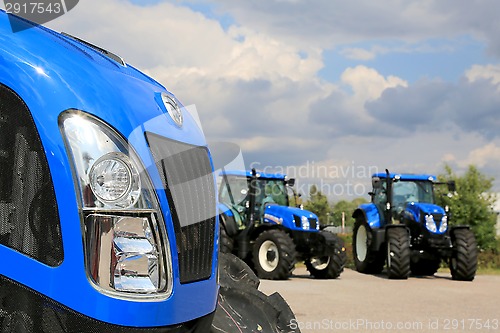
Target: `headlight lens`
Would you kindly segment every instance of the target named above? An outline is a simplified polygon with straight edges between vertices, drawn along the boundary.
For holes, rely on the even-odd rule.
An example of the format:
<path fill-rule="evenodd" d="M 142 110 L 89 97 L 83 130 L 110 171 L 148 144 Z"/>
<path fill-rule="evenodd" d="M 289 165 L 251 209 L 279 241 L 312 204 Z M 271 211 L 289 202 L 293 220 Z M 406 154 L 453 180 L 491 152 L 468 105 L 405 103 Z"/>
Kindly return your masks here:
<path fill-rule="evenodd" d="M 436 224 L 432 215 L 428 214 L 429 215 L 425 215 L 425 218 L 426 228 L 430 231 L 435 233 L 437 230 Z"/>
<path fill-rule="evenodd" d="M 139 175 L 136 168 L 127 156 L 121 153 L 108 153 L 97 160 L 90 169 L 89 174 L 89 184 L 92 191 L 97 198 L 103 203 L 110 205 L 114 205 L 122 207 L 129 207 L 134 205 L 137 201 L 140 195 L 141 185 Z"/>
<path fill-rule="evenodd" d="M 85 253 L 87 270 L 92 282 L 102 291 L 122 296 L 137 297 L 168 296 L 171 291 L 171 265 L 168 240 L 153 187 L 140 159 L 122 136 L 109 126 L 100 120 L 80 111 L 67 111 L 60 116 L 60 125 L 72 166 L 79 203 L 83 213 Z"/>
<path fill-rule="evenodd" d="M 301 218 L 301 222 L 302 228 L 303 229 L 307 230 L 310 229 L 310 223 L 307 217 L 306 216 L 302 216 Z"/>
<path fill-rule="evenodd" d="M 447 217 L 446 215 L 442 217 L 441 223 L 439 228 L 439 232 L 441 233 L 443 233 L 447 230 L 448 224 Z"/>

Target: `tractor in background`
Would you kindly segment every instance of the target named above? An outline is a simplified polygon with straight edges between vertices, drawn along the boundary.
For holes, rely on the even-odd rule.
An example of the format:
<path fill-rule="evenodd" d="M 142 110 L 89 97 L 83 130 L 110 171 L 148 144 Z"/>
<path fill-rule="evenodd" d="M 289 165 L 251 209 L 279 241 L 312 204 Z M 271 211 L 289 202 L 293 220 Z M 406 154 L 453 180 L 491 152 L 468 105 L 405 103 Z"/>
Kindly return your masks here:
<path fill-rule="evenodd" d="M 373 174 L 372 179 L 373 191 L 369 193 L 371 197 L 371 203 L 360 205 L 353 214 L 355 221 L 353 233 L 353 254 L 357 272 L 376 274 L 382 272 L 386 262 L 388 277 L 394 279 L 406 279 L 410 273 L 417 276 L 432 275 L 438 270 L 442 261 L 448 263 L 453 280 L 473 281 L 477 267 L 477 244 L 473 233 L 468 226 L 457 226 L 449 227 L 450 219 L 449 208 L 437 206 L 435 199 L 435 186 L 447 185 L 450 193 L 455 191 L 455 183 L 451 181 L 446 183 L 437 182 L 434 175 L 394 174 L 386 170 L 386 173 Z"/>
<path fill-rule="evenodd" d="M 287 279 L 295 267 L 296 262 L 303 261 L 311 275 L 316 278 L 325 279 L 337 278 L 343 270 L 346 259 L 345 249 L 342 240 L 332 233 L 321 229 L 320 222 L 315 214 L 299 207 L 290 207 L 289 192 L 293 192 L 293 198 L 297 197 L 293 188 L 295 179 L 288 179 L 282 174 L 257 173 L 253 168 L 252 171 L 222 171 L 219 195 L 220 239 L 220 248 L 222 252 L 233 253 L 248 263 L 255 271 L 258 277 L 265 279 Z"/>

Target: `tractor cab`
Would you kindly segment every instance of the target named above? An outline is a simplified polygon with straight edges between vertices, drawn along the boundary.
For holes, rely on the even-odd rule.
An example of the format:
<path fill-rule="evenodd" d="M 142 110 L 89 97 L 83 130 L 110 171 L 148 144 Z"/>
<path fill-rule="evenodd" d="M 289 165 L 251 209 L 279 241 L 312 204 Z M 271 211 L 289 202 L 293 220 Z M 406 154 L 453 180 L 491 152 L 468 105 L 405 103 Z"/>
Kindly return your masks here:
<path fill-rule="evenodd" d="M 382 218 L 381 224 L 391 224 L 401 222 L 405 216 L 405 211 L 408 207 L 409 210 L 440 211 L 443 210 L 435 204 L 434 187 L 436 183 L 436 177 L 431 175 L 397 174 L 385 174 L 381 173 L 373 175 L 372 181 L 373 185 L 373 192 L 371 192 L 372 200 Z"/>
<path fill-rule="evenodd" d="M 239 216 L 238 223 L 240 228 L 244 227 L 243 221 L 249 216 L 252 175 L 250 171 L 228 171 L 221 173 L 222 179 L 219 195 L 219 202 L 227 207 Z M 288 183 L 293 184 L 293 181 L 287 180 L 285 176 L 280 174 L 271 174 L 257 173 L 254 185 L 255 202 L 253 210 L 255 223 L 262 222 L 264 215 L 265 208 L 270 205 L 289 206 Z"/>

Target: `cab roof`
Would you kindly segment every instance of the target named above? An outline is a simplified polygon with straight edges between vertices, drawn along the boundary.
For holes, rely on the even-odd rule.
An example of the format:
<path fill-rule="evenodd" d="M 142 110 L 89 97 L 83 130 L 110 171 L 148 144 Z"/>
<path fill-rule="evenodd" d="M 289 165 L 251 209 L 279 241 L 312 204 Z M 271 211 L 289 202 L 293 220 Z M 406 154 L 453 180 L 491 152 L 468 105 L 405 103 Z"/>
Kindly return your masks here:
<path fill-rule="evenodd" d="M 220 172 L 220 176 L 224 176 L 224 175 L 228 176 L 245 177 L 251 177 L 252 175 L 251 171 L 247 170 L 228 170 L 230 171 L 225 170 L 227 171 L 222 171 Z M 278 173 L 265 173 L 257 171 L 257 176 L 258 178 L 267 179 L 279 179 L 284 180 L 286 176 L 286 175 Z"/>
<path fill-rule="evenodd" d="M 437 178 L 435 175 L 425 174 L 415 174 L 395 173 L 391 173 L 389 174 L 392 179 L 398 178 L 403 181 L 407 180 L 409 181 L 413 180 L 426 181 L 431 181 L 433 182 L 437 180 Z M 378 177 L 382 179 L 386 179 L 386 173 L 377 173 L 372 175 L 372 177 Z"/>

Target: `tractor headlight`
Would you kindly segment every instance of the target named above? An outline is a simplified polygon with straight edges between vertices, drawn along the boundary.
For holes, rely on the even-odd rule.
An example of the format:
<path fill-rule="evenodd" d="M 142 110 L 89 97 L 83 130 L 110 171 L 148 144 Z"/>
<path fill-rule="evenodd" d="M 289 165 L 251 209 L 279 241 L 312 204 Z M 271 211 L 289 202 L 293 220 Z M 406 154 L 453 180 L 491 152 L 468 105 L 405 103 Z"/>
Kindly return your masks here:
<path fill-rule="evenodd" d="M 446 231 L 448 227 L 448 217 L 446 215 L 442 217 L 441 223 L 439 228 L 439 232 L 442 233 L 446 232 Z"/>
<path fill-rule="evenodd" d="M 167 297 L 171 291 L 171 265 L 168 241 L 164 224 L 152 183 L 140 159 L 133 149 L 121 135 L 104 122 L 81 111 L 66 111 L 60 117 L 60 126 L 65 142 L 75 181 L 75 187 L 83 218 L 84 241 L 86 268 L 91 281 L 101 291 L 122 297 Z"/>
<path fill-rule="evenodd" d="M 309 228 L 310 230 L 310 223 L 307 217 L 306 216 L 302 216 L 301 219 L 301 223 L 302 229 L 308 230 Z"/>
<path fill-rule="evenodd" d="M 141 189 L 141 184 L 139 174 L 134 164 L 127 156 L 122 153 L 113 152 L 103 156 L 93 163 L 89 171 L 89 183 L 91 191 L 101 203 L 111 206 L 124 207 L 133 206 L 139 198 Z"/>
<path fill-rule="evenodd" d="M 434 233 L 437 232 L 437 228 L 436 224 L 432 215 L 428 214 L 429 215 L 425 215 L 425 218 L 426 228 L 430 231 Z"/>

